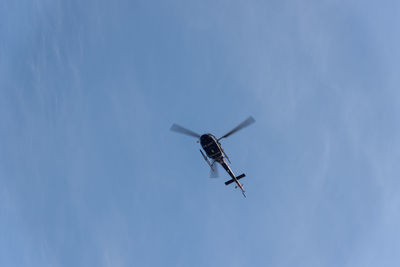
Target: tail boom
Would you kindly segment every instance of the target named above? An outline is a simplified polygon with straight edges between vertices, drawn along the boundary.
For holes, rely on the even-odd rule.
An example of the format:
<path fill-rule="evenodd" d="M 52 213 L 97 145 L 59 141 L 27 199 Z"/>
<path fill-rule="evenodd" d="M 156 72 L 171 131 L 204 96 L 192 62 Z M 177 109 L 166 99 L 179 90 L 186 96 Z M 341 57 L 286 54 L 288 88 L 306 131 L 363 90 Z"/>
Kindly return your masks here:
<path fill-rule="evenodd" d="M 244 197 L 246 197 L 245 192 L 245 191 L 242 184 L 239 181 L 239 179 L 241 179 L 245 177 L 245 175 L 244 173 L 238 176 L 235 176 L 230 167 L 225 161 L 220 162 L 220 163 L 228 173 L 231 177 L 232 179 L 225 182 L 225 185 L 228 185 L 234 182 L 236 183 L 236 186 L 240 188 L 242 193 Z"/>

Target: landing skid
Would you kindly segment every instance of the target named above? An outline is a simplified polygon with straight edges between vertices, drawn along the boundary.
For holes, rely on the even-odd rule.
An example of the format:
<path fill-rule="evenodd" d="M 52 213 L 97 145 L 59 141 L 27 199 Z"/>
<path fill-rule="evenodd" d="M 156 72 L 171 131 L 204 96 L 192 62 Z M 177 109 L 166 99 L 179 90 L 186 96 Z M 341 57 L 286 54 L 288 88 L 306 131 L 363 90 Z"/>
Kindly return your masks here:
<path fill-rule="evenodd" d="M 200 151 L 203 157 L 207 163 L 210 167 L 211 169 L 212 167 L 212 165 L 209 161 L 206 156 L 200 148 Z"/>

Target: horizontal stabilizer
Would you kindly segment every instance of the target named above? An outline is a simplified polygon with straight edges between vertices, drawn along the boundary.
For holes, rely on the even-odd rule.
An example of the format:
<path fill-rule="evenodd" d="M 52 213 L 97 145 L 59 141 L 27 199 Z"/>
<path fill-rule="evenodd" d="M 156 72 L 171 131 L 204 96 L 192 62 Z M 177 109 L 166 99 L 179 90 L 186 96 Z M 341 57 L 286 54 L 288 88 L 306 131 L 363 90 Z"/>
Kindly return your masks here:
<path fill-rule="evenodd" d="M 244 173 L 236 177 L 237 181 L 238 180 L 245 177 L 246 175 Z"/>
<path fill-rule="evenodd" d="M 236 181 L 234 180 L 236 179 L 232 179 L 227 181 L 226 180 L 225 185 L 228 185 Z M 246 176 L 244 173 L 236 177 L 237 181 L 238 180 L 245 177 Z"/>

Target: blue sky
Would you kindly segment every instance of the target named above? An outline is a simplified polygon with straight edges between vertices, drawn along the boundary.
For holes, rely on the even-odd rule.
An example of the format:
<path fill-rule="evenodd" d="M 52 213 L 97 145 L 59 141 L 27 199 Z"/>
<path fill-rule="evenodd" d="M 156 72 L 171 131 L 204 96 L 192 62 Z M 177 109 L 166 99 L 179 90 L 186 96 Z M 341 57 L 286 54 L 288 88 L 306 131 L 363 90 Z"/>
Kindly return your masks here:
<path fill-rule="evenodd" d="M 395 1 L 100 1 L 21 1 L 0 2 L 0 248 L 0 266 L 363 266 L 397 266 L 400 259 L 400 204 L 399 159 L 400 55 L 399 2 Z M 209 179 L 207 166 L 194 139 L 169 132 L 170 124 L 178 123 L 199 133 L 210 132 L 220 136 L 250 115 L 257 119 L 255 124 L 223 141 L 223 146 L 231 160 L 234 173 L 247 173 L 244 182 L 248 198 L 222 183 L 229 177 L 220 170 L 220 179 Z"/>

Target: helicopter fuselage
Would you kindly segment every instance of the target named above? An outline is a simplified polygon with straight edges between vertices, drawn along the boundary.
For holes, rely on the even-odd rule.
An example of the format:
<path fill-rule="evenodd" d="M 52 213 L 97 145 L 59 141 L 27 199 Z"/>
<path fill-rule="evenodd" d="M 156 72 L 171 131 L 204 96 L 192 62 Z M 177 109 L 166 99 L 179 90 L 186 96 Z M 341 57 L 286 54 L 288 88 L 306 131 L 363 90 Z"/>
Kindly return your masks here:
<path fill-rule="evenodd" d="M 200 139 L 200 143 L 203 149 L 206 153 L 208 157 L 214 160 L 220 161 L 224 157 L 223 152 L 220 144 L 217 139 L 213 135 L 208 133 L 209 134 L 205 134 L 201 135 Z"/>

